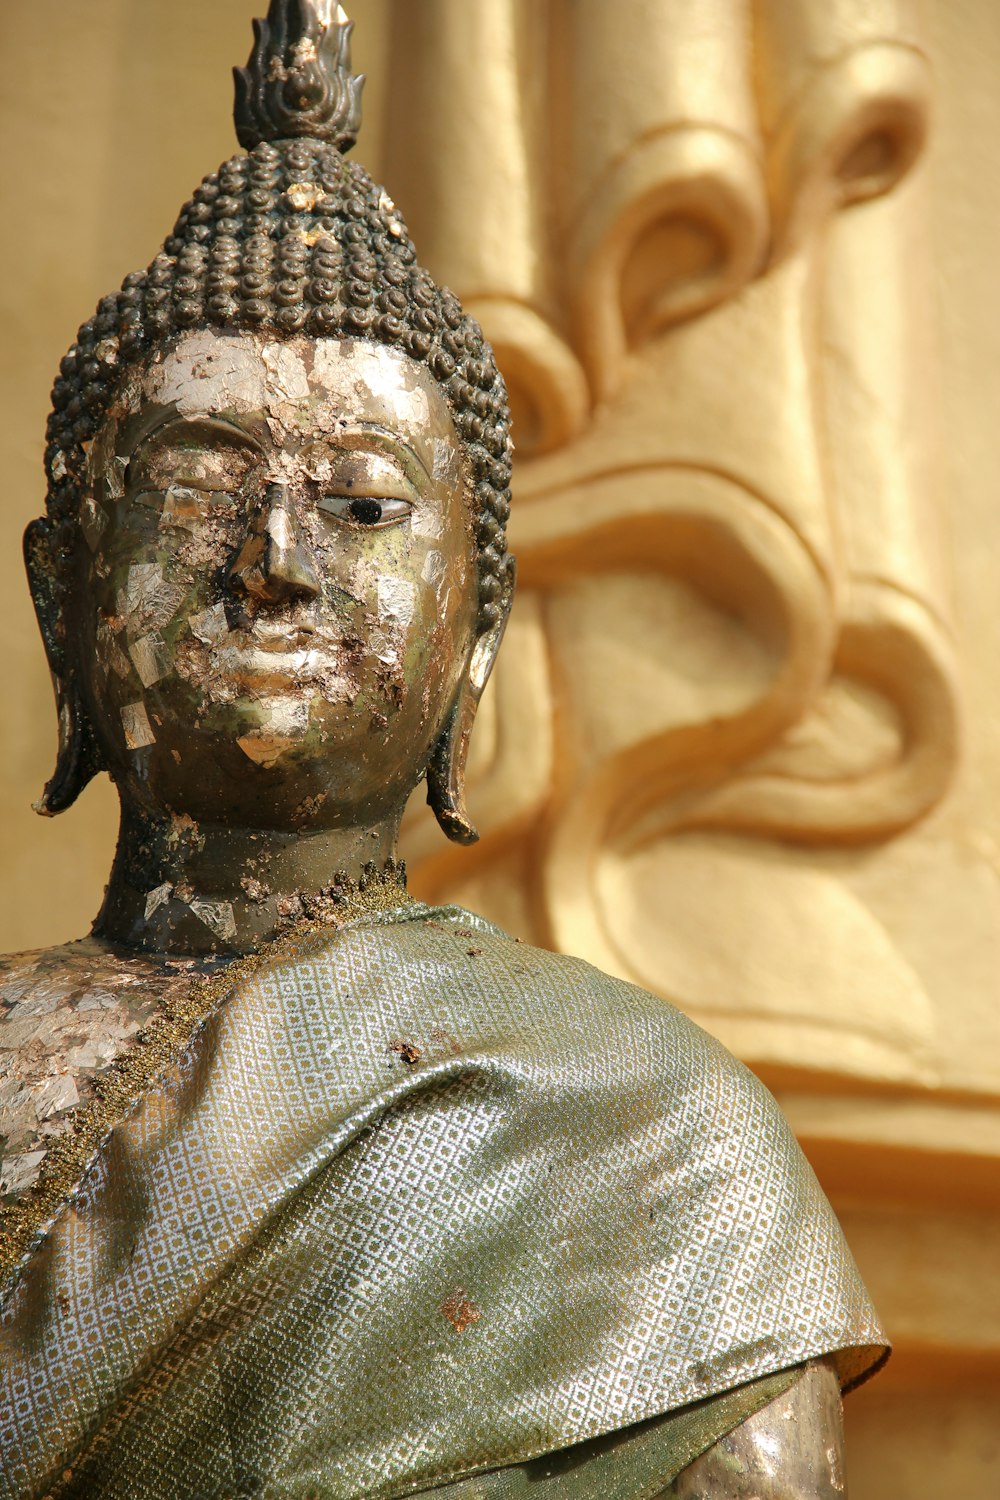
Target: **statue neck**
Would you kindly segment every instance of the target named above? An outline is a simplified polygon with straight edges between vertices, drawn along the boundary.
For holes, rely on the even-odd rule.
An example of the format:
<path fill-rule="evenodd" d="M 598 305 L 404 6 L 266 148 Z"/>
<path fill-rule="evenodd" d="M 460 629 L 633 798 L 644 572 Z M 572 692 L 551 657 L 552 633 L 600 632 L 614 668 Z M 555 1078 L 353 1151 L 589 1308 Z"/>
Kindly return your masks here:
<path fill-rule="evenodd" d="M 365 880 L 371 866 L 392 874 L 401 812 L 374 826 L 302 832 L 196 824 L 187 818 L 153 816 L 123 801 L 118 846 L 105 898 L 93 934 L 106 942 L 144 951 L 180 956 L 235 955 L 252 950 L 300 917 L 335 915 L 338 891 Z"/>

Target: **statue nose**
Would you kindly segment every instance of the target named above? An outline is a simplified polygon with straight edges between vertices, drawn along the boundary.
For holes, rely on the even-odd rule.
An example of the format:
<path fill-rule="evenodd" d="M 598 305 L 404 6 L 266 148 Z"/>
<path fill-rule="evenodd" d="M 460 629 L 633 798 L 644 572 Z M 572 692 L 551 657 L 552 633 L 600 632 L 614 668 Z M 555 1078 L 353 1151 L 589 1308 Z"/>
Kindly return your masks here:
<path fill-rule="evenodd" d="M 279 605 L 316 598 L 320 591 L 320 580 L 316 561 L 302 535 L 287 485 L 274 483 L 268 485 L 263 503 L 253 516 L 248 534 L 228 572 L 227 582 L 234 591 L 253 597 L 263 604 Z"/>

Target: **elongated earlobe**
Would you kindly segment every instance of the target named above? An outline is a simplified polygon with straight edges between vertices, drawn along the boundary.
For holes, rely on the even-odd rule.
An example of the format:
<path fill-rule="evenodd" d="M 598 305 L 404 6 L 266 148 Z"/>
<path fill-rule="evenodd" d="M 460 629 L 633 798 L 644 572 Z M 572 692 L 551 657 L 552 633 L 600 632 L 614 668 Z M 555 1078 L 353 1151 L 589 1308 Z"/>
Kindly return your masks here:
<path fill-rule="evenodd" d="M 480 836 L 471 821 L 466 807 L 465 776 L 472 730 L 481 697 L 491 674 L 506 627 L 513 598 L 514 564 L 510 558 L 508 568 L 508 589 L 499 607 L 497 622 L 478 637 L 451 711 L 427 766 L 427 791 L 428 801 L 443 831 L 450 840 L 466 845 L 477 842 Z"/>
<path fill-rule="evenodd" d="M 58 744 L 56 768 L 41 797 L 33 806 L 43 816 L 54 816 L 70 807 L 90 780 L 103 768 L 100 753 L 74 678 L 73 668 L 68 658 L 61 578 L 49 523 L 37 519 L 28 526 L 24 539 L 24 555 L 31 593 L 52 676 L 58 716 Z"/>
<path fill-rule="evenodd" d="M 465 773 L 472 727 L 478 703 L 469 703 L 467 695 L 461 694 L 435 747 L 427 769 L 428 801 L 443 831 L 450 840 L 467 846 L 478 841 L 479 833 L 470 821 L 465 802 Z"/>
<path fill-rule="evenodd" d="M 54 816 L 72 806 L 84 788 L 103 768 L 90 723 L 74 686 L 67 687 L 60 678 L 52 675 L 58 714 L 58 745 L 56 767 L 40 798 L 33 805 L 34 810 L 44 816 Z"/>

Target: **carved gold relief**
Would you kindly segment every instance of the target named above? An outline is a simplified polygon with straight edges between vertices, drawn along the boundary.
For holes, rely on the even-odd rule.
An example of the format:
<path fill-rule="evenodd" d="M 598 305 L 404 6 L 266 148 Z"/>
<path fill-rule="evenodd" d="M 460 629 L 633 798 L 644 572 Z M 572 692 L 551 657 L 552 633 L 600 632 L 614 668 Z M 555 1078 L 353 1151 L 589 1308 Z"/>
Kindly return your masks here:
<path fill-rule="evenodd" d="M 465 59 L 460 87 L 448 96 L 425 89 L 418 131 L 389 133 L 389 157 L 435 268 L 476 308 L 509 371 L 524 425 L 511 531 L 522 583 L 510 642 L 487 701 L 491 725 L 473 771 L 470 804 L 484 837 L 473 859 L 431 849 L 427 819 L 413 810 L 408 847 L 419 890 L 469 900 L 542 941 L 586 957 L 673 999 L 746 1057 L 773 1066 L 925 1085 L 935 1079 L 934 1012 L 920 978 L 861 895 L 810 851 L 877 843 L 917 822 L 945 793 L 958 758 L 958 699 L 931 391 L 912 375 L 930 362 L 920 183 L 903 183 L 928 130 L 928 71 L 910 5 L 852 0 L 681 3 L 497 0 L 462 8 L 437 0 L 420 8 L 437 46 Z M 457 134 L 453 111 L 464 117 L 464 171 L 434 160 L 429 141 Z M 396 45 L 411 49 L 412 8 L 398 3 Z"/>
<path fill-rule="evenodd" d="M 526 448 L 550 448 L 571 439 L 585 423 L 588 406 L 587 387 L 580 365 L 558 322 L 546 214 L 548 125 L 544 79 L 537 67 L 545 52 L 545 8 L 530 0 L 478 0 L 475 5 L 456 6 L 447 0 L 427 0 L 418 7 L 399 0 L 391 14 L 392 57 L 386 173 L 388 180 L 421 185 L 405 202 L 410 227 L 423 246 L 421 253 L 445 281 L 462 290 L 466 308 L 481 320 L 503 364 Z M 448 170 L 436 143 L 448 140 Z M 451 80 L 448 90 L 440 87 L 442 76 Z"/>

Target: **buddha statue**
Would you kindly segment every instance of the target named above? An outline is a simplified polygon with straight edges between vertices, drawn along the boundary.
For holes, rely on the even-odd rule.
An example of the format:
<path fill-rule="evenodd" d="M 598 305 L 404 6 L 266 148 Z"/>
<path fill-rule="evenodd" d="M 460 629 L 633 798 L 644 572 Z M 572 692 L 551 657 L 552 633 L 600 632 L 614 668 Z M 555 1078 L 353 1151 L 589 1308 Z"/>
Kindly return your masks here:
<path fill-rule="evenodd" d="M 473 841 L 462 784 L 469 737 L 512 602 L 515 568 L 506 546 L 512 454 L 505 386 L 479 328 L 422 268 L 392 199 L 344 156 L 358 131 L 362 81 L 350 72 L 350 24 L 330 0 L 274 0 L 236 87 L 239 154 L 202 182 L 154 262 L 102 302 L 61 365 L 47 437 L 48 513 L 27 529 L 26 566 L 58 698 L 58 762 L 38 809 L 56 815 L 102 770 L 121 794 L 121 835 L 104 903 L 89 938 L 0 963 L 0 1107 L 2 1111 L 0 1496 L 121 1500 L 219 1500 L 240 1496 L 374 1500 L 429 1493 L 452 1500 L 842 1496 L 841 1394 L 884 1358 L 885 1340 L 832 1213 L 770 1095 L 723 1048 L 665 1003 L 570 957 L 531 949 L 471 913 L 411 901 L 395 848 L 402 809 L 421 778 L 446 836 Z"/>

